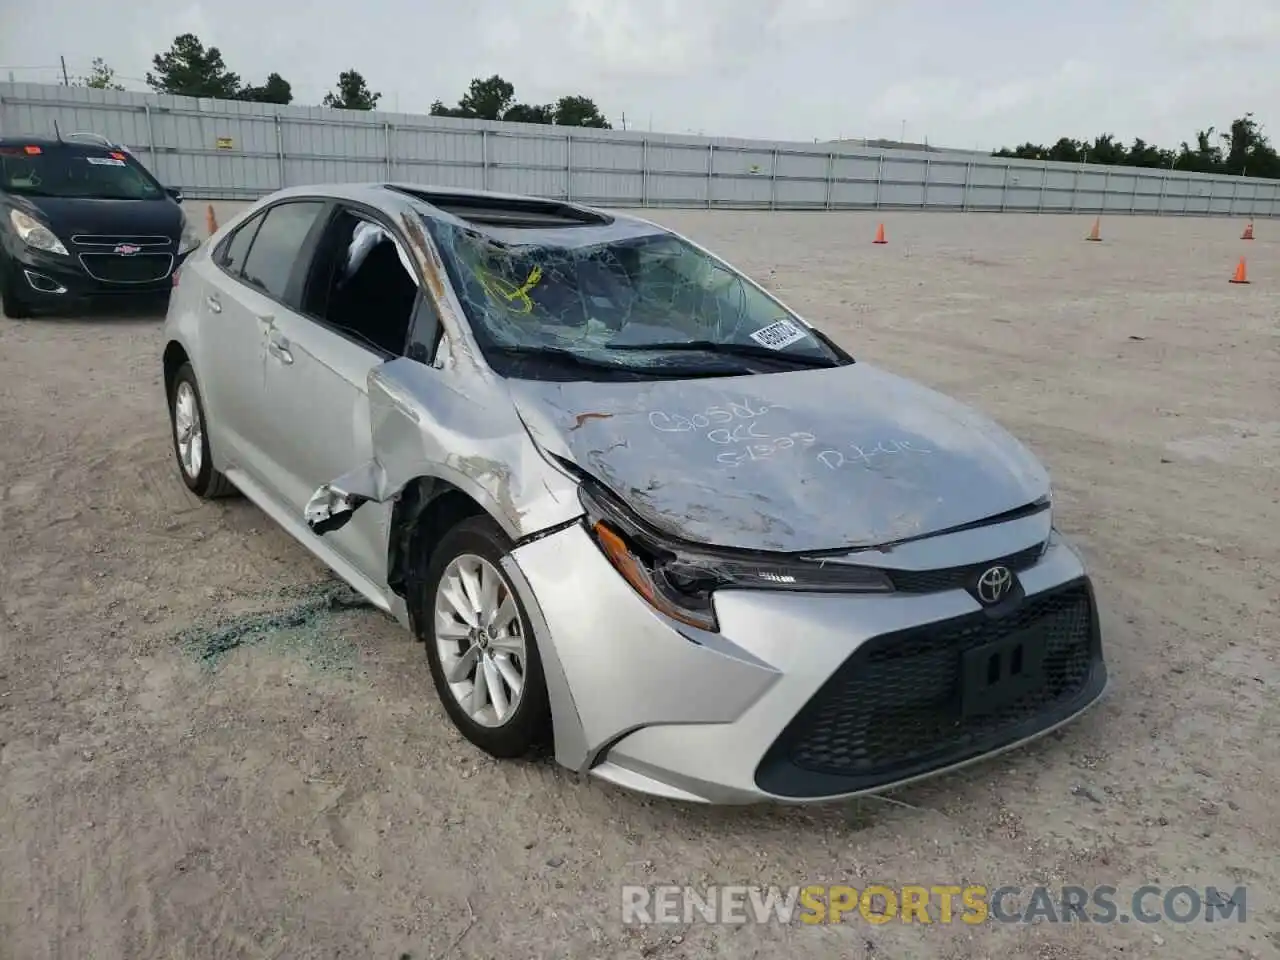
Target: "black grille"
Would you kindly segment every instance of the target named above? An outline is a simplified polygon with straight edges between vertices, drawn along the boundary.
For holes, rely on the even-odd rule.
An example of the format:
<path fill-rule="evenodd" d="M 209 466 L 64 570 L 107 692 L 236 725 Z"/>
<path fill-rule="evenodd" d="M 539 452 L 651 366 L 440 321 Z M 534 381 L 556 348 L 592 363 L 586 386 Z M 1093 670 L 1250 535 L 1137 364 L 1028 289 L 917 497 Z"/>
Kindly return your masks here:
<path fill-rule="evenodd" d="M 965 588 L 983 571 L 995 565 L 1002 565 L 1017 573 L 1034 565 L 1043 553 L 1044 547 L 1043 542 L 1013 554 L 984 563 L 924 571 L 885 570 L 897 591 L 909 593 L 928 593 Z"/>
<path fill-rule="evenodd" d="M 1032 596 L 1015 611 L 999 618 L 983 612 L 875 638 L 861 646 L 797 715 L 765 756 L 756 775 L 761 788 L 781 796 L 817 796 L 853 792 L 905 779 L 978 756 L 1031 735 L 1071 716 L 1099 695 L 1107 682 L 1091 589 L 1085 580 L 1052 592 Z M 1022 679 L 1033 681 L 1008 702 L 990 702 L 963 689 L 964 663 L 979 657 L 979 671 L 985 668 L 986 651 L 965 658 L 965 653 L 992 644 L 1025 652 L 1040 668 Z"/>
<path fill-rule="evenodd" d="M 78 234 L 71 237 L 73 244 L 86 247 L 114 247 L 120 245 L 130 245 L 142 247 L 160 248 L 172 246 L 173 242 L 172 238 L 162 235 L 98 235 Z"/>
<path fill-rule="evenodd" d="M 115 283 L 144 283 L 162 280 L 169 275 L 174 260 L 170 254 L 141 253 L 127 256 L 103 253 L 99 254 L 82 254 L 80 260 L 87 273 L 98 280 Z"/>

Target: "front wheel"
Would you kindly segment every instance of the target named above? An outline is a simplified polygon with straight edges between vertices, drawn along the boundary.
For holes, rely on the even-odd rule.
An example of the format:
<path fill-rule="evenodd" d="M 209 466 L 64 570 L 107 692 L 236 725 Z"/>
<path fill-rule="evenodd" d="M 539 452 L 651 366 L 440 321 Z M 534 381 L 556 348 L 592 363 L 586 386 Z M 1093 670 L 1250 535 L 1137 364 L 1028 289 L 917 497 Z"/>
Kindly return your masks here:
<path fill-rule="evenodd" d="M 430 671 L 444 708 L 459 731 L 475 745 L 496 758 L 520 757 L 548 743 L 550 731 L 549 701 L 537 645 L 524 607 L 501 566 L 512 545 L 500 528 L 488 517 L 475 517 L 461 522 L 442 537 L 417 587 L 420 614 L 416 629 L 425 644 Z"/>

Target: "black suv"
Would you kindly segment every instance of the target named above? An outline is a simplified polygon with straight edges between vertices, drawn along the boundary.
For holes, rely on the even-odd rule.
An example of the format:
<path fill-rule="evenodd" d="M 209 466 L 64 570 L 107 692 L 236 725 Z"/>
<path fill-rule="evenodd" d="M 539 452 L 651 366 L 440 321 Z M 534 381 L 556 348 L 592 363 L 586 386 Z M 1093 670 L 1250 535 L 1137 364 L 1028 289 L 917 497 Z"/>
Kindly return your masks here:
<path fill-rule="evenodd" d="M 62 139 L 0 138 L 0 302 L 10 318 L 29 317 L 35 310 L 67 303 L 121 295 L 168 297 L 174 271 L 200 241 L 180 208 L 181 192 L 165 188 L 124 148 Z"/>

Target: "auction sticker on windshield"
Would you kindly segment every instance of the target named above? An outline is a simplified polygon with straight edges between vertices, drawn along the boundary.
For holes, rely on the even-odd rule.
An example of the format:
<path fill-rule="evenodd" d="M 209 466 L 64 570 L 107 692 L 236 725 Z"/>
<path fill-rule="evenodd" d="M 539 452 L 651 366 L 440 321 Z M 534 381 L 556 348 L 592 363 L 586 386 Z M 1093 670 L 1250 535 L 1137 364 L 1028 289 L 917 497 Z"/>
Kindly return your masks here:
<path fill-rule="evenodd" d="M 804 339 L 806 335 L 803 330 L 787 318 L 781 318 L 750 334 L 751 338 L 763 346 L 771 349 L 778 350 Z"/>
<path fill-rule="evenodd" d="M 125 161 L 108 157 L 91 157 L 85 158 L 89 164 L 103 166 L 126 166 Z"/>

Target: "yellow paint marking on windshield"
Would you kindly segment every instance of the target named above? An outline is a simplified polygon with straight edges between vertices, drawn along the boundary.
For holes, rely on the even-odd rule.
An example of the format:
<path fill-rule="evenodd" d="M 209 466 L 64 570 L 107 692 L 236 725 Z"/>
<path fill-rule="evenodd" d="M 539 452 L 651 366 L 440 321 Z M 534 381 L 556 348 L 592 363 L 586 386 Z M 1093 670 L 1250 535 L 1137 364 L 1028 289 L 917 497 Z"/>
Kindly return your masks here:
<path fill-rule="evenodd" d="M 523 284 L 519 287 L 482 269 L 478 269 L 474 272 L 488 294 L 495 299 L 505 300 L 513 311 L 522 314 L 530 314 L 534 305 L 528 293 L 536 287 L 542 278 L 541 267 L 535 266 L 529 274 Z"/>

